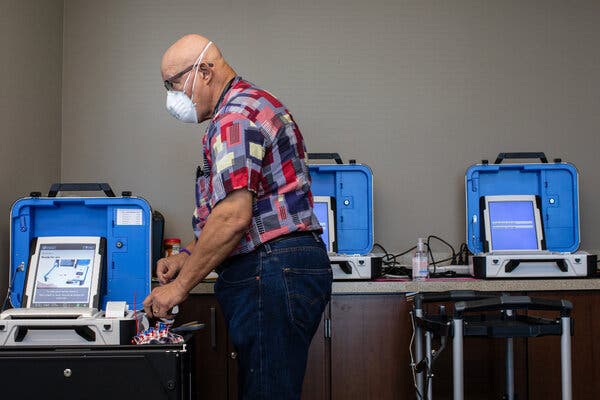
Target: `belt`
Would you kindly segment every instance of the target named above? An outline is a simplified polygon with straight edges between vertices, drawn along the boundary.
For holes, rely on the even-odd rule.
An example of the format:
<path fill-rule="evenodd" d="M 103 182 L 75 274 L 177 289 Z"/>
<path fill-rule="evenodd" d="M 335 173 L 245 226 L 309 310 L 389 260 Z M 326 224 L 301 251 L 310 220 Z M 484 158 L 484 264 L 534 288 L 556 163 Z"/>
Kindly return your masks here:
<path fill-rule="evenodd" d="M 310 236 L 317 238 L 317 237 L 319 237 L 314 235 L 319 235 L 314 231 L 296 231 L 291 233 L 290 233 L 270 240 L 258 246 L 255 250 L 260 250 L 265 244 L 269 244 L 270 245 L 281 241 L 284 240 L 301 237 Z"/>
<path fill-rule="evenodd" d="M 314 231 L 296 231 L 273 239 L 261 244 L 249 253 L 244 253 L 235 255 L 223 261 L 215 270 L 220 273 L 236 261 L 236 260 L 253 253 L 264 250 L 265 245 L 269 245 L 288 239 L 311 236 L 318 240 L 318 233 Z"/>

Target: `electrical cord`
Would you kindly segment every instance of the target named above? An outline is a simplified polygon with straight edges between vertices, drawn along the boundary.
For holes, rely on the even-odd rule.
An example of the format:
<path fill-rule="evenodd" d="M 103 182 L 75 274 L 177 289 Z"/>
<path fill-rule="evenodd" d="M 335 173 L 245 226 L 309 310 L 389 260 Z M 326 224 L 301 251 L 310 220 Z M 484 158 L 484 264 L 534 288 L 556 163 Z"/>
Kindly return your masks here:
<path fill-rule="evenodd" d="M 471 254 L 466 243 L 462 242 L 457 253 L 454 247 L 448 242 L 442 238 L 436 235 L 429 235 L 426 241 L 428 260 L 428 265 L 434 267 L 430 277 L 448 277 L 469 276 L 464 274 L 459 274 L 454 271 L 437 272 L 437 267 L 441 264 L 449 261 L 451 265 L 463 265 L 468 263 L 468 257 Z M 412 267 L 401 263 L 398 259 L 403 256 L 415 250 L 418 246 L 414 246 L 406 250 L 396 254 L 389 253 L 381 243 L 374 243 L 373 248 L 377 247 L 381 249 L 384 254 L 382 258 L 383 270 L 383 275 L 406 276 L 412 279 Z M 437 261 L 434 256 L 431 244 L 432 240 L 436 240 L 447 246 L 451 252 L 451 256 Z"/>
<path fill-rule="evenodd" d="M 468 248 L 468 246 L 464 241 L 460 246 L 459 250 L 458 255 L 457 263 L 460 265 L 468 264 L 469 256 L 471 253 Z"/>
<path fill-rule="evenodd" d="M 433 274 L 436 274 L 436 270 L 437 264 L 448 260 L 448 259 L 441 261 L 435 261 L 431 247 L 430 242 L 431 244 L 431 239 L 435 239 L 441 242 L 449 247 L 452 253 L 452 255 L 449 259 L 452 265 L 456 265 L 456 254 L 455 250 L 453 246 L 443 239 L 436 235 L 429 235 L 426 242 L 428 254 L 431 259 L 431 264 L 429 264 L 433 266 Z"/>
<path fill-rule="evenodd" d="M 446 347 L 447 339 L 444 335 L 440 339 L 440 346 L 438 350 L 432 350 L 431 361 L 427 360 L 426 364 L 425 377 L 425 383 L 424 390 L 428 390 L 431 380 L 433 376 L 433 366 L 435 362 L 439 358 L 440 354 L 444 351 Z M 431 399 L 426 399 L 429 400 Z"/>
<path fill-rule="evenodd" d="M 384 261 L 395 262 L 397 257 L 400 257 L 407 254 L 416 249 L 416 245 L 407 250 L 397 254 L 392 254 L 387 252 L 387 251 L 381 244 L 377 243 L 376 243 L 372 246 L 375 247 L 379 247 L 385 253 L 384 260 Z"/>
<path fill-rule="evenodd" d="M 400 263 L 397 259 L 407 254 L 416 249 L 416 246 L 414 246 L 409 249 L 402 252 L 396 254 L 392 254 L 387 251 L 381 244 L 375 243 L 373 247 L 378 247 L 384 252 L 384 256 L 382 257 L 383 271 L 383 275 L 406 276 L 412 279 L 412 269 L 407 266 Z"/>
<path fill-rule="evenodd" d="M 15 279 L 17 274 L 17 272 L 23 272 L 24 270 L 24 265 L 22 262 L 17 268 L 14 274 L 13 275 L 7 290 L 7 294 L 0 311 L 2 312 L 6 310 L 10 301 L 10 296 L 12 293 L 13 288 Z"/>
<path fill-rule="evenodd" d="M 429 388 L 433 374 L 433 366 L 441 354 L 446 349 L 447 341 L 447 336 L 440 336 L 440 346 L 437 350 L 432 349 L 430 360 L 427 356 L 422 360 L 417 363 L 414 362 L 413 345 L 416 331 L 413 311 L 409 311 L 412 328 L 412 333 L 409 345 L 409 351 L 411 363 L 410 365 L 415 389 L 418 399 L 423 400 L 430 400 L 428 396 Z M 425 363 L 425 369 L 419 372 L 424 374 L 424 385 L 423 387 L 424 393 L 420 393 L 417 383 L 416 377 L 417 369 L 421 363 Z"/>

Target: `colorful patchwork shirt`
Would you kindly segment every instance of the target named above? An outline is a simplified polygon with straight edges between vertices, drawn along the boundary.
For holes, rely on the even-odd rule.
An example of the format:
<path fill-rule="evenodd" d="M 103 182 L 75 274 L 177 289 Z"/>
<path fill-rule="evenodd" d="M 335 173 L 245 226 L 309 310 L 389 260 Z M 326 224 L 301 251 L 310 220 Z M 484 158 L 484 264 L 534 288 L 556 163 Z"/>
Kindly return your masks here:
<path fill-rule="evenodd" d="M 254 194 L 253 213 L 251 225 L 231 255 L 249 252 L 266 242 L 295 231 L 321 231 L 321 227 L 312 209 L 313 200 L 310 188 L 311 181 L 307 165 L 307 155 L 302 135 L 288 110 L 272 95 L 237 76 L 225 91 L 203 138 L 204 166 L 197 174 L 196 187 L 196 207 L 192 222 L 196 236 L 199 237 L 212 209 L 231 192 L 240 189 L 246 189 Z"/>

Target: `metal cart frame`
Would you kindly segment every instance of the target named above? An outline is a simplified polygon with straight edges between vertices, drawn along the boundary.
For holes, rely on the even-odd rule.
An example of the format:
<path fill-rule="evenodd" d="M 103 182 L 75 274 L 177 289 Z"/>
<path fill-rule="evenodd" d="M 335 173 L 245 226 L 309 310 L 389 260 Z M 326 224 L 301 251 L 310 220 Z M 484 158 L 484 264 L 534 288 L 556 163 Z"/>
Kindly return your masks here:
<path fill-rule="evenodd" d="M 442 351 L 448 338 L 452 339 L 453 363 L 452 369 L 453 377 L 453 400 L 464 400 L 464 374 L 463 343 L 466 336 L 479 337 L 506 338 L 506 399 L 514 400 L 514 353 L 513 337 L 561 336 L 561 366 L 562 400 L 572 400 L 571 361 L 571 338 L 573 331 L 571 320 L 572 303 L 565 300 L 552 300 L 487 292 L 465 291 L 452 291 L 436 293 L 420 293 L 415 295 L 412 316 L 414 322 L 415 336 L 414 348 L 416 360 L 412 367 L 416 372 L 416 388 L 418 398 L 432 400 L 432 376 L 431 366 L 437 352 L 431 347 L 434 336 L 442 338 Z M 426 303 L 453 303 L 453 315 L 446 315 L 445 308 L 441 306 L 439 314 L 427 314 L 423 307 Z M 554 311 L 559 314 L 559 318 L 551 319 L 530 316 L 516 313 L 520 310 L 539 310 Z"/>

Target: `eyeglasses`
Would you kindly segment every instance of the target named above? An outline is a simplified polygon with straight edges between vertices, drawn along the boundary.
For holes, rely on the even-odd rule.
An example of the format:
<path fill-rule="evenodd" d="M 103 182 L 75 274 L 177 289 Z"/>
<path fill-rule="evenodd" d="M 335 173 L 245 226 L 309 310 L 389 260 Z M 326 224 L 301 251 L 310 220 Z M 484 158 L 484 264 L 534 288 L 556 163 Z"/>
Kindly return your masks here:
<path fill-rule="evenodd" d="M 192 70 L 195 66 L 200 65 L 198 64 L 193 64 L 168 79 L 164 81 L 164 86 L 168 92 L 173 90 L 173 81 L 174 81 L 180 78 L 185 74 Z M 214 65 L 211 63 L 206 63 L 211 69 Z"/>

